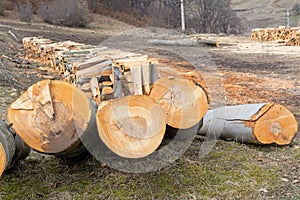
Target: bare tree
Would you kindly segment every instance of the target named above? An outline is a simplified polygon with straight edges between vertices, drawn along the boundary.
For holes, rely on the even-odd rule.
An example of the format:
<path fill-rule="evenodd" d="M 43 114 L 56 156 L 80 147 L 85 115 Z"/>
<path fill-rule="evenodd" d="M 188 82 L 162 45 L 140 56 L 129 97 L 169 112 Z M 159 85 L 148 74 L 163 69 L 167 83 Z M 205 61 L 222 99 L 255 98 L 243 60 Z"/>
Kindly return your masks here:
<path fill-rule="evenodd" d="M 40 17 L 46 22 L 52 24 L 65 26 L 76 27 L 85 27 L 87 24 L 89 19 L 87 18 L 89 17 L 87 13 L 82 7 L 79 1 L 80 0 L 53 0 L 55 1 L 46 2 L 42 2 L 39 6 L 37 12 Z"/>
<path fill-rule="evenodd" d="M 217 33 L 236 34 L 241 33 L 243 29 L 243 26 L 239 17 L 232 10 L 230 6 L 230 0 L 190 0 L 188 4 L 188 14 L 189 12 L 188 21 L 188 27 L 193 29 L 195 32 L 212 33 Z"/>

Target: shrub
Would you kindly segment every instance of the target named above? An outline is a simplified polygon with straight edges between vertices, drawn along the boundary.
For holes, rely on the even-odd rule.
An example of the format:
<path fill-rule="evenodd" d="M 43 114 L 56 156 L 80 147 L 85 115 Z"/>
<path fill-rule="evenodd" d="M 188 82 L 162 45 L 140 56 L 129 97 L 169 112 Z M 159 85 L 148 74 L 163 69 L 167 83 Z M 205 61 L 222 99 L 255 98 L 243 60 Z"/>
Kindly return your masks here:
<path fill-rule="evenodd" d="M 31 22 L 33 15 L 33 9 L 31 4 L 21 4 L 16 7 L 16 11 L 18 14 L 21 21 L 26 22 Z"/>
<path fill-rule="evenodd" d="M 6 2 L 0 0 L 0 16 L 5 16 L 6 14 L 7 6 Z"/>
<path fill-rule="evenodd" d="M 293 14 L 296 15 L 300 15 L 300 4 L 298 3 L 294 5 L 292 9 Z"/>
<path fill-rule="evenodd" d="M 86 27 L 87 23 L 88 23 L 89 19 L 88 13 L 82 8 L 80 3 L 79 0 L 53 0 L 55 1 L 41 3 L 38 7 L 37 14 L 47 23 L 63 26 L 76 27 Z"/>
<path fill-rule="evenodd" d="M 99 0 L 87 0 L 88 9 L 94 12 L 95 12 L 99 9 L 101 8 L 101 4 L 100 4 Z"/>

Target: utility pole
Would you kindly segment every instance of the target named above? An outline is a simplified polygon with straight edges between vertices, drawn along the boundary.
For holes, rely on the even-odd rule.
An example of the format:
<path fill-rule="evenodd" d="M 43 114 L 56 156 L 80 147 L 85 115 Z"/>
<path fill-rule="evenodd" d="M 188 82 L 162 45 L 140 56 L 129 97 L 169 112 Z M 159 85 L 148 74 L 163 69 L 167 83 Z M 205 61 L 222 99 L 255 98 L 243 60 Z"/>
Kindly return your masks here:
<path fill-rule="evenodd" d="M 287 10 L 287 15 L 286 28 L 290 28 L 290 14 L 288 8 Z"/>
<path fill-rule="evenodd" d="M 184 5 L 184 0 L 181 0 L 181 22 L 182 32 L 185 33 L 185 20 Z"/>

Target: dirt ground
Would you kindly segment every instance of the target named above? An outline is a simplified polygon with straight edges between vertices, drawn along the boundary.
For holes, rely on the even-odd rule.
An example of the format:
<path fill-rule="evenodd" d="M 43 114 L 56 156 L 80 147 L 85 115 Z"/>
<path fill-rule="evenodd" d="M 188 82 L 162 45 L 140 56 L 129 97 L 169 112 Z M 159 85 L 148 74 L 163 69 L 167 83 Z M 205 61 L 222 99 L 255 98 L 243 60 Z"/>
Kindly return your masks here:
<path fill-rule="evenodd" d="M 221 141 L 210 155 L 203 159 L 199 159 L 195 155 L 202 141 L 201 139 L 196 139 L 184 157 L 177 162 L 161 172 L 145 175 L 129 175 L 114 171 L 94 163 L 94 161 L 87 161 L 83 163 L 88 169 L 82 169 L 82 164 L 64 167 L 62 163 L 55 158 L 38 157 L 42 160 L 36 160 L 34 155 L 17 166 L 17 168 L 3 175 L 0 180 L 0 199 L 24 199 L 17 193 L 13 196 L 11 187 L 18 185 L 17 190 L 20 194 L 26 190 L 26 182 L 22 181 L 35 177 L 43 186 L 38 186 L 36 190 L 26 193 L 25 198 L 30 199 L 42 198 L 87 199 L 99 198 L 126 199 L 140 199 L 144 197 L 151 199 L 272 199 L 300 199 L 300 138 L 299 133 L 293 143 L 285 147 L 248 145 Z M 300 47 L 287 47 L 276 44 L 265 44 L 252 42 L 248 37 L 224 36 L 201 36 L 221 40 L 221 46 L 217 48 L 205 47 L 211 60 L 217 67 L 217 71 L 221 77 L 225 90 L 225 104 L 232 105 L 250 103 L 274 102 L 286 105 L 295 115 L 300 123 L 300 65 Z M 87 30 L 64 28 L 38 23 L 27 24 L 0 18 L 0 56 L 5 55 L 12 58 L 17 62 L 12 62 L 6 58 L 2 58 L 3 67 L 0 64 L 0 120 L 6 120 L 6 110 L 10 103 L 31 84 L 43 78 L 37 70 L 39 63 L 16 61 L 22 54 L 21 44 L 14 40 L 8 31 L 14 32 L 18 38 L 41 35 L 56 41 L 70 40 L 97 45 L 109 36 L 119 33 L 132 27 L 120 23 L 117 29 L 112 29 L 108 19 L 106 26 L 94 22 Z M 160 70 L 166 74 L 172 67 L 178 73 L 205 82 L 200 75 L 193 71 L 190 65 L 180 59 L 176 60 L 173 55 L 167 54 L 159 55 L 159 50 L 151 55 L 158 58 L 164 65 L 169 67 Z M 75 179 L 85 190 L 64 187 L 62 182 L 66 182 L 72 185 Z M 97 179 L 102 179 L 102 188 L 98 190 L 99 196 L 94 196 L 95 190 L 89 190 L 99 183 Z M 41 174 L 45 175 L 48 169 L 51 176 L 41 179 Z M 146 191 L 139 193 L 137 188 L 141 186 Z M 78 174 L 82 179 L 74 178 Z M 122 195 L 115 191 L 123 191 Z M 137 193 L 127 191 L 131 189 Z M 56 173 L 62 173 L 59 177 Z M 174 182 L 168 182 L 174 178 Z M 144 188 L 145 179 L 147 184 Z M 112 192 L 107 195 L 106 191 Z"/>

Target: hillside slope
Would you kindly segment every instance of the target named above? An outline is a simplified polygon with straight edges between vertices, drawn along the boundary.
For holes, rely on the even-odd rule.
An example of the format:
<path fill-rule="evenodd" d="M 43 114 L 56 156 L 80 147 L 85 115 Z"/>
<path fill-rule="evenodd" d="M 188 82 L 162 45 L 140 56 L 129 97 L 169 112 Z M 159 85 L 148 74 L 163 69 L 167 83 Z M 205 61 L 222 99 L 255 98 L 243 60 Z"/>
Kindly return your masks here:
<path fill-rule="evenodd" d="M 249 28 L 256 28 L 275 27 L 282 26 L 286 24 L 286 11 L 287 9 L 291 10 L 296 3 L 299 3 L 299 0 L 252 0 L 250 1 L 246 0 L 232 0 L 232 8 L 236 10 L 246 10 L 238 13 L 239 16 L 244 19 L 246 23 Z M 300 19 L 295 17 L 291 17 L 291 26 L 300 26 Z"/>

